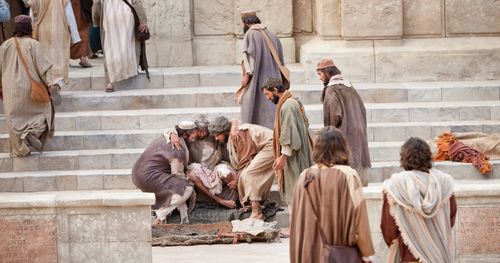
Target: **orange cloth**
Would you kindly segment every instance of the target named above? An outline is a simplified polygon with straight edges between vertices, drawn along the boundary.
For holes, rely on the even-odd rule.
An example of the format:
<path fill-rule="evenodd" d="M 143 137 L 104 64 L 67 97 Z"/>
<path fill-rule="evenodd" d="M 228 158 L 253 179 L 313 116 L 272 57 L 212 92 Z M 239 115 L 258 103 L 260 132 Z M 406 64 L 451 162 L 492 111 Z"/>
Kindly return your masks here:
<path fill-rule="evenodd" d="M 475 149 L 464 144 L 460 141 L 456 139 L 457 138 L 450 133 L 446 132 L 438 136 L 437 143 L 438 153 L 433 157 L 434 161 L 444 161 L 449 160 L 459 162 L 471 163 L 480 170 L 481 174 L 488 174 L 491 170 L 491 165 L 488 160 L 490 159 L 481 152 Z"/>

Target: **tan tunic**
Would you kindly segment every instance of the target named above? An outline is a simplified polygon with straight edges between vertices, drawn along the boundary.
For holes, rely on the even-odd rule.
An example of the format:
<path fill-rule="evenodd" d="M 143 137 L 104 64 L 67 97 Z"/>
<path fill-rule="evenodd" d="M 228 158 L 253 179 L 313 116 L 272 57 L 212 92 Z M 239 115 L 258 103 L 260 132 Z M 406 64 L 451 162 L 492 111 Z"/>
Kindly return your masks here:
<path fill-rule="evenodd" d="M 290 258 L 292 263 L 321 262 L 321 258 L 323 247 L 316 221 L 313 216 L 312 205 L 316 209 L 320 222 L 321 227 L 325 233 L 328 245 L 357 246 L 362 256 L 371 256 L 375 253 L 371 237 L 366 204 L 363 196 L 361 183 L 356 171 L 347 166 L 320 167 L 316 165 L 302 172 L 296 186 L 292 209 L 290 233 Z M 314 173 L 318 175 L 307 186 L 310 196 L 305 193 L 304 182 L 309 173 Z"/>
<path fill-rule="evenodd" d="M 250 124 L 241 124 L 238 129 L 238 134 L 234 136 L 230 136 L 228 143 L 228 149 L 232 166 L 239 172 L 238 189 L 241 204 L 245 204 L 249 201 L 258 201 L 265 200 L 271 189 L 275 175 L 272 166 L 274 162 L 273 146 L 272 143 L 273 134 L 272 130 L 261 126 Z"/>
<path fill-rule="evenodd" d="M 29 133 L 42 138 L 49 134 L 49 130 L 53 120 L 51 103 L 42 104 L 32 102 L 31 97 L 30 80 L 20 60 L 15 44 L 14 39 L 10 38 L 0 46 L 0 62 L 1 68 L 0 75 L 2 86 L 4 111 L 6 120 L 6 124 L 9 135 L 10 147 L 10 152 L 12 157 L 24 156 L 30 153 L 30 150 L 24 139 Z M 25 37 L 23 38 L 18 38 L 20 47 L 24 56 L 32 76 L 36 81 L 48 83 L 47 76 L 51 69 L 52 65 L 44 55 L 41 45 L 37 41 L 30 38 Z"/>
<path fill-rule="evenodd" d="M 127 79 L 136 76 L 138 73 L 140 50 L 140 44 L 135 38 L 135 27 L 133 14 L 130 7 L 121 0 L 95 0 L 92 9 L 93 22 L 95 26 L 99 26 L 101 30 L 101 40 L 104 53 L 105 62 L 104 66 L 105 72 L 106 83 L 112 83 Z M 139 18 L 140 24 L 147 24 L 147 18 L 141 0 L 129 0 L 129 2 L 135 9 Z M 118 28 L 123 30 L 116 30 Z"/>
<path fill-rule="evenodd" d="M 70 54 L 70 45 L 71 39 L 69 27 L 64 8 L 69 2 L 69 0 L 30 0 L 29 4 L 32 9 L 35 20 L 33 33 L 35 38 L 40 42 L 44 53 L 53 64 L 54 64 L 49 77 L 51 79 L 55 82 L 62 80 L 66 83 L 68 83 L 69 64 Z"/>

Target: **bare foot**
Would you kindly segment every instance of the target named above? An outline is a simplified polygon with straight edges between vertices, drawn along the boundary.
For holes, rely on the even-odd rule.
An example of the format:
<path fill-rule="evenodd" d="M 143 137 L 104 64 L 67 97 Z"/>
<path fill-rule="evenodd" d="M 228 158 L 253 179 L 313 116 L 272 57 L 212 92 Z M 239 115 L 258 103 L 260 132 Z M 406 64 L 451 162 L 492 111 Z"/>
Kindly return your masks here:
<path fill-rule="evenodd" d="M 105 87 L 105 92 L 114 92 L 114 86 L 113 88 L 112 84 L 107 84 Z"/>
<path fill-rule="evenodd" d="M 220 204 L 228 208 L 233 209 L 236 207 L 236 202 L 232 200 L 223 200 L 225 199 L 221 200 L 220 199 L 219 204 Z"/>
<path fill-rule="evenodd" d="M 251 208 L 252 212 L 250 218 L 259 219 L 263 219 L 262 209 L 259 201 L 252 201 L 251 204 Z"/>

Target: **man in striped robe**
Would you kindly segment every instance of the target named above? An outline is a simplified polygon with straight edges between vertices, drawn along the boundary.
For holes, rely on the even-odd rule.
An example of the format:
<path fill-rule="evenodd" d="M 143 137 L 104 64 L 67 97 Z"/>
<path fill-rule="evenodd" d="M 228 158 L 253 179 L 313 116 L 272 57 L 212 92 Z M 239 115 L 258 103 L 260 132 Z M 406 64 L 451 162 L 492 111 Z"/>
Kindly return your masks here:
<path fill-rule="evenodd" d="M 105 70 L 106 92 L 114 92 L 113 85 L 122 80 L 130 79 L 138 74 L 139 58 L 141 50 L 141 46 L 135 37 L 135 22 L 132 10 L 123 0 L 95 0 L 92 9 L 92 13 L 94 26 L 100 26 L 101 32 L 101 40 L 104 53 L 105 62 L 104 67 Z M 146 14 L 141 0 L 127 0 L 134 9 L 138 16 L 140 24 L 139 29 L 143 32 L 148 31 Z"/>

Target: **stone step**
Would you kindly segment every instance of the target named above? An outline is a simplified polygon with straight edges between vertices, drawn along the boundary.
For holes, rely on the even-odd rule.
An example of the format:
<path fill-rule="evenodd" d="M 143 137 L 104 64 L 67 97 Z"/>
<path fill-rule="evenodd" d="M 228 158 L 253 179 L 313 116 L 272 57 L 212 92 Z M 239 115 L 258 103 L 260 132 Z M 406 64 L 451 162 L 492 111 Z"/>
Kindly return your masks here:
<path fill-rule="evenodd" d="M 131 169 L 88 169 L 82 168 L 79 170 L 67 170 L 35 171 L 13 172 L 0 172 L 0 192 L 33 192 L 56 191 L 90 190 L 123 189 L 136 189 L 131 178 Z M 491 160 L 493 168 L 492 174 L 486 175 L 480 174 L 478 170 L 470 164 L 451 162 L 435 162 L 434 167 L 452 175 L 457 180 L 471 180 L 488 182 L 492 182 L 500 178 L 500 160 Z M 371 169 L 368 170 L 368 176 L 370 185 L 377 185 L 390 177 L 394 173 L 401 171 L 398 162 L 374 162 Z M 272 195 L 275 199 L 279 197 L 277 193 L 277 184 L 272 187 Z"/>
<path fill-rule="evenodd" d="M 197 87 L 224 86 L 232 86 L 236 89 L 239 87 L 242 75 L 241 66 L 237 65 L 220 65 L 218 66 L 204 66 L 182 67 L 156 68 L 150 68 L 150 81 L 148 81 L 145 74 L 141 74 L 138 76 L 118 83 L 115 87 L 116 90 L 137 89 L 151 89 Z M 81 91 L 95 90 L 104 91 L 104 70 L 102 65 L 96 65 L 92 68 L 88 69 L 71 69 L 69 74 L 70 80 L 70 84 L 66 90 Z M 293 84 L 306 84 L 304 68 L 299 64 L 287 64 L 291 74 L 291 80 Z M 313 83 L 318 83 L 319 80 L 315 79 Z"/>
<path fill-rule="evenodd" d="M 56 114 L 56 126 L 58 130 L 83 130 L 136 129 L 159 128 L 172 127 L 181 120 L 189 120 L 201 113 L 207 114 L 211 118 L 222 114 L 229 118 L 234 117 L 238 118 L 240 113 L 240 107 L 207 107 L 205 108 L 174 108 L 104 111 L 60 112 Z M 417 102 L 395 103 L 366 103 L 368 123 L 387 122 L 421 122 L 483 120 L 500 120 L 500 100 L 494 101 L 450 102 Z M 305 105 L 306 113 L 311 124 L 319 124 L 323 122 L 321 103 L 320 104 Z M 5 131 L 5 116 L 0 118 L 0 130 Z"/>
<path fill-rule="evenodd" d="M 62 104 L 57 108 L 58 112 L 97 110 L 109 110 L 159 108 L 209 107 L 238 106 L 235 100 L 235 93 L 236 89 L 232 86 L 219 86 L 217 87 L 202 87 L 175 89 L 151 89 L 145 90 L 139 89 L 105 93 L 101 91 L 68 91 L 62 92 L 63 98 Z M 443 82 L 427 83 L 354 83 L 365 103 L 427 102 L 448 101 L 484 101 L 500 99 L 500 81 L 484 81 L 482 82 L 457 82 L 449 83 Z M 295 85 L 292 89 L 294 93 L 305 104 L 317 104 L 321 102 L 322 85 Z"/>
<path fill-rule="evenodd" d="M 76 150 L 96 150 L 100 149 L 104 151 L 113 151 L 117 149 L 144 148 L 148 146 L 148 144 L 163 133 L 159 130 L 149 130 L 95 131 L 69 132 L 61 132 L 45 144 L 45 153 L 52 151 L 77 151 L 62 154 L 66 156 L 78 155 L 80 153 Z M 372 161 L 384 161 L 399 160 L 399 147 L 404 143 L 401 141 L 371 141 L 369 144 Z M 4 133 L 0 139 L 1 150 L 5 153 L 9 153 L 9 144 L 7 135 Z M 9 157 L 5 155 L 7 159 Z"/>

